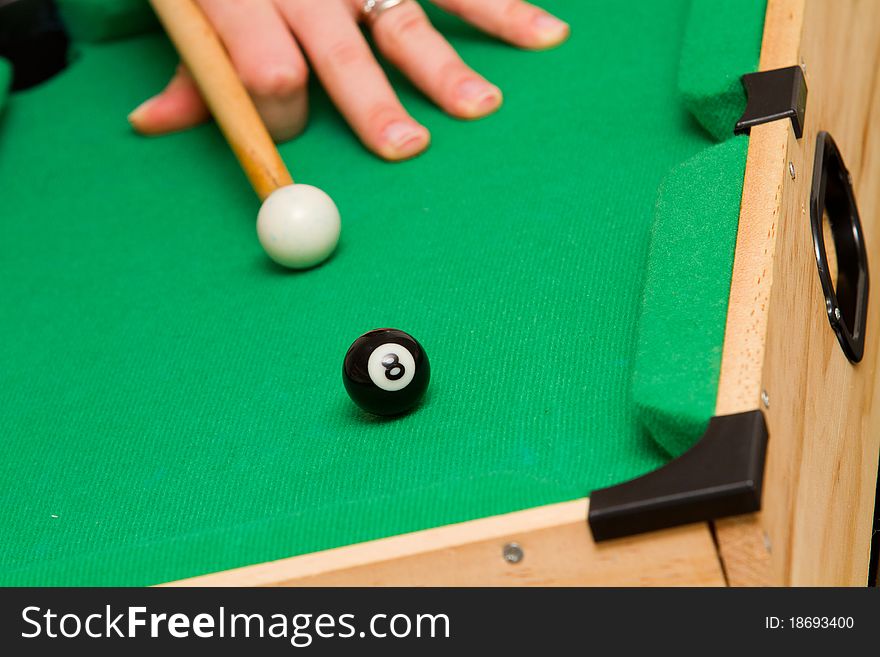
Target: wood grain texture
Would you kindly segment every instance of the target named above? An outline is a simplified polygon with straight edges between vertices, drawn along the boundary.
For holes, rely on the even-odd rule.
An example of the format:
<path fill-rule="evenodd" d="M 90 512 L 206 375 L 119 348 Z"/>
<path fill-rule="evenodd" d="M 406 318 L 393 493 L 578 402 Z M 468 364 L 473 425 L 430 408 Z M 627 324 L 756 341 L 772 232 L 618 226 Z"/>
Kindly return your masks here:
<path fill-rule="evenodd" d="M 846 360 L 828 323 L 814 255 L 809 220 L 809 200 L 816 135 L 822 129 L 832 133 L 853 176 L 871 263 L 880 261 L 880 90 L 880 3 L 854 0 L 772 0 L 764 40 L 773 42 L 779 29 L 785 48 L 771 47 L 766 68 L 804 64 L 809 90 L 804 138 L 797 140 L 787 124 L 784 131 L 772 124 L 753 134 L 749 156 L 766 153 L 746 177 L 741 231 L 767 229 L 773 237 L 770 263 L 765 253 L 755 262 L 768 272 L 752 283 L 770 297 L 753 310 L 762 316 L 765 334 L 762 353 L 749 352 L 733 389 L 720 388 L 719 407 L 727 408 L 768 391 L 767 419 L 770 433 L 762 513 L 715 523 L 716 534 L 728 579 L 732 585 L 866 585 L 878 454 L 880 450 L 880 391 L 876 385 L 880 324 L 880 305 L 876 284 L 871 292 L 865 359 L 855 367 Z M 790 52 L 792 33 L 799 33 L 797 53 Z M 796 177 L 789 176 L 788 163 L 795 165 Z M 760 166 L 764 174 L 750 176 Z M 772 190 L 775 202 L 766 206 Z M 724 368 L 732 358 L 725 353 Z"/>
<path fill-rule="evenodd" d="M 772 263 L 775 251 L 777 224 L 776 215 L 785 174 L 785 141 L 791 129 L 789 121 L 779 121 L 755 127 L 751 130 L 730 294 L 715 415 L 725 415 L 753 410 L 759 406 L 761 395 L 761 375 L 763 363 L 769 300 L 773 279 Z M 766 17 L 759 69 L 768 70 L 790 65 L 796 61 L 803 16 L 803 0 L 769 0 Z"/>
<path fill-rule="evenodd" d="M 263 200 L 276 189 L 294 183 L 272 139 L 214 30 L 202 12 L 192 0 L 149 0 L 180 56 L 195 80 L 206 103 L 259 198 Z"/>
<path fill-rule="evenodd" d="M 586 523 L 587 499 L 536 508 L 238 569 L 176 582 L 171 585 L 202 586 L 568 586 L 590 585 L 631 586 L 722 585 L 724 581 L 713 540 L 706 525 L 700 524 L 595 545 Z M 517 564 L 503 560 L 504 545 L 514 542 L 521 546 L 525 557 Z"/>

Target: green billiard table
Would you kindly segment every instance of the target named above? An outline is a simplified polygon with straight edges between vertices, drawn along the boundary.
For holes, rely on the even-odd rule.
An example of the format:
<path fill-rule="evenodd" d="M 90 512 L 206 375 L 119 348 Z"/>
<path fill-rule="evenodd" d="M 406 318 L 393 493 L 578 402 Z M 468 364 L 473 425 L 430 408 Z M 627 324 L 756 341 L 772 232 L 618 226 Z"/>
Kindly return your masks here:
<path fill-rule="evenodd" d="M 878 36 L 857 28 L 878 18 L 879 6 L 806 0 L 609 2 L 602 0 L 548 0 L 542 4 L 572 24 L 571 40 L 555 50 L 535 53 L 508 48 L 437 10 L 429 14 L 468 63 L 504 90 L 505 104 L 497 114 L 473 123 L 448 118 L 389 67 L 389 75 L 409 111 L 433 132 L 430 150 L 409 162 L 388 164 L 367 153 L 314 82 L 310 122 L 304 135 L 278 148 L 296 180 L 326 189 L 340 209 L 343 225 L 339 249 L 326 264 L 306 272 L 287 272 L 267 259 L 255 236 L 257 200 L 215 125 L 150 139 L 133 134 L 125 115 L 168 78 L 177 62 L 172 47 L 138 3 L 118 2 L 120 34 L 88 34 L 75 1 L 66 1 L 73 42 L 68 68 L 42 84 L 8 95 L 0 121 L 0 585 L 151 585 L 215 573 L 207 582 L 476 583 L 859 583 L 867 574 L 880 427 L 873 381 L 879 303 L 870 306 L 865 357 L 858 365 L 845 358 L 826 316 L 806 218 L 816 133 L 832 132 L 853 177 L 868 246 L 877 261 L 878 107 L 869 61 L 858 61 L 855 52 L 877 52 Z M 588 495 L 689 458 L 711 419 L 757 413 L 769 434 L 760 512 L 725 520 L 684 517 L 698 523 L 600 542 L 586 522 Z M 342 359 L 354 338 L 376 327 L 397 327 L 417 337 L 429 355 L 433 377 L 425 400 L 411 414 L 388 420 L 367 415 L 349 401 L 341 380 Z M 786 118 L 733 135 L 747 102 L 741 75 L 786 66 L 804 66 L 808 90 L 803 137 Z M 819 440 L 831 442 L 847 494 L 825 510 L 808 511 L 819 495 L 832 495 L 831 476 L 813 465 Z M 809 542 L 844 523 L 831 548 Z M 843 99 L 844 111 L 830 112 L 830 98 Z"/>

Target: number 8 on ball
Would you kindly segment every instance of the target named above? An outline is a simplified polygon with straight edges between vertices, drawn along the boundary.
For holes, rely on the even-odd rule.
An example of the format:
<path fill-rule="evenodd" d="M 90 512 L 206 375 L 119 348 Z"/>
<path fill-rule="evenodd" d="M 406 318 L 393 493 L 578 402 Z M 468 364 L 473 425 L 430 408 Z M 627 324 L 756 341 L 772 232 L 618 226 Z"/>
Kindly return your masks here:
<path fill-rule="evenodd" d="M 346 354 L 343 365 L 343 382 L 350 397 L 359 407 L 370 413 L 383 416 L 399 415 L 414 408 L 422 398 L 430 380 L 430 368 L 427 356 L 420 344 L 410 334 L 394 329 L 375 329 L 356 339 Z"/>

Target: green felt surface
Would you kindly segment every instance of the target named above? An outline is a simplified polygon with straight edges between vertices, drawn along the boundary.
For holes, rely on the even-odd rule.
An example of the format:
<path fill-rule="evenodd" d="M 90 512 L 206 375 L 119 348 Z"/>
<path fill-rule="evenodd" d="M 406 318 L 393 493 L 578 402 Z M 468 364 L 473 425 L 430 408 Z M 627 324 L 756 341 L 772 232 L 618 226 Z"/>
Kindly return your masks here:
<path fill-rule="evenodd" d="M 745 109 L 746 97 L 741 82 L 741 75 L 757 70 L 764 19 L 765 0 L 692 0 L 682 50 L 679 74 L 679 85 L 684 103 L 704 128 L 719 142 L 733 137 L 733 127 Z"/>
<path fill-rule="evenodd" d="M 172 73 L 176 59 L 161 35 L 81 48 L 81 56 L 67 72 L 41 87 L 14 96 L 0 125 L 0 435 L 0 584 L 149 584 L 578 497 L 652 469 L 668 458 L 641 426 L 630 391 L 656 191 L 670 170 L 712 143 L 683 107 L 676 86 L 687 2 L 609 3 L 605 0 L 552 0 L 544 4 L 573 23 L 573 39 L 560 49 L 538 54 L 509 49 L 436 12 L 432 15 L 466 59 L 504 89 L 507 103 L 499 114 L 472 124 L 449 119 L 394 75 L 405 105 L 434 132 L 431 150 L 413 161 L 392 166 L 367 154 L 316 89 L 311 125 L 303 137 L 281 148 L 297 179 L 327 189 L 343 212 L 343 238 L 335 258 L 317 270 L 291 275 L 268 263 L 255 238 L 256 201 L 214 126 L 150 140 L 132 135 L 124 116 Z M 351 406 L 340 381 L 341 359 L 354 337 L 378 326 L 397 326 L 419 337 L 432 359 L 432 382 L 427 401 L 415 414 L 392 421 L 373 420 Z M 712 179 L 715 186 L 730 187 L 728 217 L 742 173 L 731 169 Z M 696 290 L 691 309 L 717 302 Z"/>
<path fill-rule="evenodd" d="M 3 109 L 5 105 L 11 83 L 12 72 L 10 62 L 0 56 L 0 116 L 2 116 Z"/>
<path fill-rule="evenodd" d="M 91 42 L 103 42 L 127 37 L 157 29 L 158 22 L 147 0 L 55 0 L 70 33 L 76 40 Z"/>
<path fill-rule="evenodd" d="M 733 126 L 744 110 L 746 98 L 740 80 L 743 74 L 756 70 L 764 19 L 763 0 L 692 0 L 684 32 L 678 80 L 682 103 L 715 140 L 726 143 L 699 153 L 675 169 L 663 184 L 656 206 L 651 248 L 648 255 L 631 392 L 635 408 L 645 430 L 669 455 L 678 456 L 702 436 L 715 405 L 715 392 L 719 371 L 747 145 L 747 139 L 733 137 Z"/>
<path fill-rule="evenodd" d="M 721 357 L 748 139 L 742 135 L 705 150 L 674 169 L 662 186 L 657 204 L 647 268 L 643 304 L 640 319 L 632 393 L 638 415 L 651 436 L 672 456 L 680 455 L 700 437 L 713 414 Z"/>

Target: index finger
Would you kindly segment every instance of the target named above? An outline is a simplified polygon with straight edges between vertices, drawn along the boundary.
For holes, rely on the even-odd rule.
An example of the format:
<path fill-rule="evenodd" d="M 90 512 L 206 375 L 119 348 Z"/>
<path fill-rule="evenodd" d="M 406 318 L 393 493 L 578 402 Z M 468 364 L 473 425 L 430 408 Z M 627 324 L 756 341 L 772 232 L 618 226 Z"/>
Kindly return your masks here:
<path fill-rule="evenodd" d="M 320 3 L 309 0 L 278 0 L 280 8 L 331 98 L 365 145 L 385 159 L 398 160 L 414 156 L 426 148 L 430 139 L 428 131 L 411 117 L 403 107 L 357 25 L 353 12 L 342 0 L 324 0 Z"/>
<path fill-rule="evenodd" d="M 462 18 L 473 25 L 516 46 L 532 49 L 541 49 L 556 46 L 566 40 L 570 32 L 570 28 L 568 24 L 536 6 L 520 0 L 431 0 L 435 5 Z"/>

